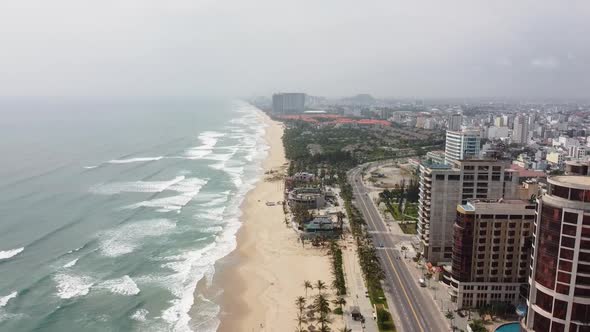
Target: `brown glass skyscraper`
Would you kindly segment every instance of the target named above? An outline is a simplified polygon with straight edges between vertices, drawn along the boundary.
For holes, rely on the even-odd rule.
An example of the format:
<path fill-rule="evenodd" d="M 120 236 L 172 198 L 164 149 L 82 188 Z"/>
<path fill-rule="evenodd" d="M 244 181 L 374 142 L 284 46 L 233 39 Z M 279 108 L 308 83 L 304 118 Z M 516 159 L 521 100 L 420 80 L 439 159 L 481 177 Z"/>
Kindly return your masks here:
<path fill-rule="evenodd" d="M 548 179 L 548 193 L 539 199 L 535 228 L 535 236 L 531 268 L 529 306 L 528 313 L 524 323 L 528 331 L 546 332 L 590 332 L 590 176 L 557 176 Z"/>

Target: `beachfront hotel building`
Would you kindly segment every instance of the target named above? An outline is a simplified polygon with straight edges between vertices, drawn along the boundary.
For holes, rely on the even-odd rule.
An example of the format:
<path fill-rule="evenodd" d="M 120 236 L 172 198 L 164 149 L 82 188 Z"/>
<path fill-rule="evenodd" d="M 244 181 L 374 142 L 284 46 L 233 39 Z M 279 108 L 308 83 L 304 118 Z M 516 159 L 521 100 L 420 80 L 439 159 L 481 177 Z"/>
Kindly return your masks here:
<path fill-rule="evenodd" d="M 306 95 L 303 93 L 277 93 L 272 95 L 272 110 L 273 114 L 279 115 L 284 114 L 297 114 L 305 112 L 305 105 Z"/>
<path fill-rule="evenodd" d="M 445 161 L 447 164 L 451 164 L 455 161 L 460 160 L 464 160 L 470 158 L 478 158 L 480 153 L 480 131 L 473 129 L 469 130 L 461 130 L 455 131 L 451 130 L 447 130 L 446 134 L 445 149 Z"/>
<path fill-rule="evenodd" d="M 497 199 L 504 198 L 509 199 L 517 197 L 519 179 L 518 172 L 510 169 L 508 162 L 495 160 L 473 160 L 456 160 L 452 165 L 442 164 L 421 164 L 420 168 L 419 199 L 419 207 L 417 228 L 418 232 L 417 236 L 420 242 L 421 251 L 426 260 L 434 264 L 452 261 L 454 226 L 457 210 L 457 204 L 464 204 L 473 199 Z"/>
<path fill-rule="evenodd" d="M 528 312 L 521 325 L 526 331 L 547 332 L 590 332 L 590 177 L 586 176 L 573 175 L 571 176 L 557 176 L 548 178 L 548 192 L 537 200 L 537 213 L 535 225 L 531 270 L 529 279 L 530 291 L 527 303 Z"/>
<path fill-rule="evenodd" d="M 459 308 L 476 308 L 494 303 L 501 302 L 515 305 L 519 303 L 521 289 L 527 284 L 530 261 L 530 253 L 534 220 L 536 213 L 536 205 L 530 201 L 518 200 L 505 200 L 504 199 L 489 201 L 474 200 L 457 206 L 457 212 L 454 227 L 454 233 L 452 261 L 452 271 L 450 275 L 446 276 L 449 280 L 451 298 Z"/>

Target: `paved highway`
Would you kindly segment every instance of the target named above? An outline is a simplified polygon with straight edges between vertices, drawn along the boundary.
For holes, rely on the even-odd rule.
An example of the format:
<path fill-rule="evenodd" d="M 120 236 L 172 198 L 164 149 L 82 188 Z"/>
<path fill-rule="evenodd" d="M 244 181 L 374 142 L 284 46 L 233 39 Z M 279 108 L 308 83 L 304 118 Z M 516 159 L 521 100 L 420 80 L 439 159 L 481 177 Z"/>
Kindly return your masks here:
<path fill-rule="evenodd" d="M 390 293 L 394 308 L 398 318 L 396 324 L 399 331 L 406 332 L 449 331 L 449 325 L 430 297 L 426 295 L 427 290 L 420 287 L 416 278 L 409 270 L 395 247 L 404 238 L 390 233 L 378 210 L 371 200 L 362 181 L 361 168 L 356 168 L 348 173 L 350 183 L 353 188 L 355 204 L 363 215 L 373 242 L 378 251 L 385 274 L 386 282 L 389 287 L 385 290 Z"/>

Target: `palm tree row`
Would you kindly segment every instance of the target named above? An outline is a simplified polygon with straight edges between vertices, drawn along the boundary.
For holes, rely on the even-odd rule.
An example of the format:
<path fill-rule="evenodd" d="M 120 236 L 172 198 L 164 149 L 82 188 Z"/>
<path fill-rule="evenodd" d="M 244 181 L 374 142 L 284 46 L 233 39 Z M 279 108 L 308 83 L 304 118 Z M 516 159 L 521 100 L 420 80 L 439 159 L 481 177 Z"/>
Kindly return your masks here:
<path fill-rule="evenodd" d="M 357 253 L 359 257 L 360 266 L 366 281 L 370 294 L 381 293 L 381 280 L 384 276 L 384 273 L 380 264 L 376 249 L 372 243 L 369 235 L 363 227 L 365 223 L 360 213 L 356 207 L 352 206 L 351 199 L 352 194 L 348 194 L 344 197 L 345 201 L 345 206 L 350 222 L 352 232 L 357 244 Z M 345 192 L 351 191 L 350 184 L 347 183 L 344 173 L 340 178 L 340 188 L 346 188 Z"/>
<path fill-rule="evenodd" d="M 344 273 L 343 268 L 343 262 L 342 251 L 336 242 L 332 241 L 330 245 L 330 251 L 332 258 L 332 272 L 334 276 L 333 287 L 336 289 L 337 295 L 346 295 L 346 289 Z"/>

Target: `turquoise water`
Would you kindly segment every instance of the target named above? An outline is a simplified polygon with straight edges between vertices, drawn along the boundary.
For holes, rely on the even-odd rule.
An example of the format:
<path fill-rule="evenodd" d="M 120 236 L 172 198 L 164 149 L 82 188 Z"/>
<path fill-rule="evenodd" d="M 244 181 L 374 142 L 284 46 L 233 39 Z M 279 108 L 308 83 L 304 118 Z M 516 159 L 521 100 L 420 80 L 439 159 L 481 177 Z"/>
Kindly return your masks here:
<path fill-rule="evenodd" d="M 126 101 L 0 100 L 0 153 L 3 165 L 0 169 L 0 331 L 214 331 L 218 324 L 219 306 L 203 296 L 193 297 L 197 281 L 213 276 L 215 262 L 235 248 L 235 234 L 239 226 L 239 205 L 246 192 L 261 174 L 260 163 L 265 154 L 264 129 L 253 107 L 242 102 L 218 100 L 152 100 Z M 187 313 L 193 305 L 198 315 L 191 320 Z"/>
<path fill-rule="evenodd" d="M 495 331 L 498 332 L 519 332 L 520 330 L 520 324 L 517 322 L 513 322 L 515 323 L 510 323 L 499 326 Z"/>

